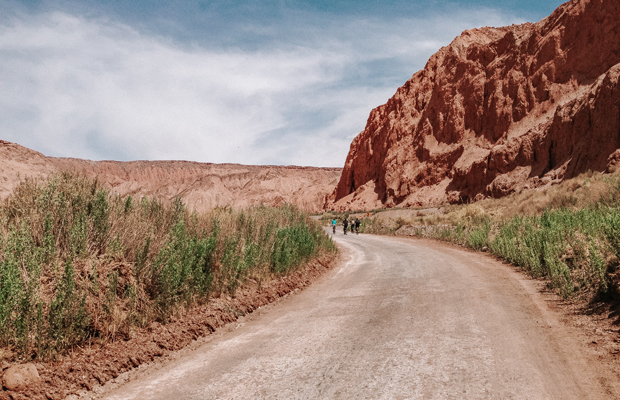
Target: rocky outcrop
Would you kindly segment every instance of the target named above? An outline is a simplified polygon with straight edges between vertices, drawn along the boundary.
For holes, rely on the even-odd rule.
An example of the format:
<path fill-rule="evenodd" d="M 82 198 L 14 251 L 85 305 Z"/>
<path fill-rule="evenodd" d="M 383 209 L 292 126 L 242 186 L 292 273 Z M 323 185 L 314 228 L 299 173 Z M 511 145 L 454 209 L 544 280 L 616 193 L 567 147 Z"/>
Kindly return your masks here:
<path fill-rule="evenodd" d="M 589 169 L 602 171 L 620 164 L 620 156 L 614 152 L 620 147 L 620 17 L 620 2 L 613 0 L 573 0 L 562 5 L 549 17 L 539 22 L 500 28 L 483 28 L 466 31 L 449 45 L 431 57 L 424 69 L 418 72 L 384 105 L 372 110 L 365 129 L 353 141 L 338 185 L 325 205 L 333 209 L 366 209 L 379 207 L 431 205 L 448 202 L 455 203 L 504 196 L 518 190 L 538 187 L 572 177 Z"/>
<path fill-rule="evenodd" d="M 165 201 L 180 197 L 188 207 L 197 211 L 205 211 L 218 206 L 240 208 L 262 204 L 269 206 L 276 206 L 286 203 L 294 204 L 309 212 L 321 212 L 327 195 L 334 189 L 342 169 L 286 166 L 249 166 L 233 164 L 215 164 L 179 161 L 138 161 L 132 162 L 98 161 L 64 158 L 51 158 L 13 143 L 0 142 L 0 186 L 0 197 L 6 197 L 20 180 L 28 176 L 41 177 L 53 172 L 67 171 L 96 177 L 113 191 L 123 196 L 130 195 L 139 197 L 146 196 L 156 197 Z"/>

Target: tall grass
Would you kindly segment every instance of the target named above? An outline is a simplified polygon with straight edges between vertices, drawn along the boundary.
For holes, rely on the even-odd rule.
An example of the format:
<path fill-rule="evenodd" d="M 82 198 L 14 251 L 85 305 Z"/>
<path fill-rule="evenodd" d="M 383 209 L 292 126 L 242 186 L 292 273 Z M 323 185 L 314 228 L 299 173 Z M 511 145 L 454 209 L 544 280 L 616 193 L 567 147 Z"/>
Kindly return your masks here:
<path fill-rule="evenodd" d="M 522 267 L 535 277 L 547 277 L 551 283 L 565 298 L 577 291 L 585 289 L 602 294 L 609 289 L 609 273 L 613 273 L 617 266 L 617 257 L 613 256 L 614 251 L 613 234 L 609 235 L 608 220 L 620 217 L 617 207 L 595 206 L 579 210 L 561 209 L 545 211 L 541 216 L 515 217 L 504 223 L 498 224 L 496 233 L 489 240 L 491 252 L 504 258 L 514 264 Z"/>
<path fill-rule="evenodd" d="M 274 275 L 285 274 L 322 253 L 336 248 L 319 226 L 297 208 L 288 205 L 278 208 L 256 207 L 241 211 L 220 208 L 205 214 L 190 213 L 178 199 L 169 204 L 153 199 L 122 198 L 109 192 L 96 181 L 68 174 L 61 174 L 42 180 L 26 180 L 0 206 L 0 345 L 15 347 L 23 356 L 46 358 L 89 340 L 105 340 L 128 334 L 133 328 L 144 326 L 153 321 L 164 321 L 187 307 L 223 294 L 234 296 L 238 287 L 251 278 L 261 281 Z"/>
<path fill-rule="evenodd" d="M 400 227 L 405 227 L 408 233 L 448 241 L 474 249 L 488 251 L 522 268 L 534 277 L 547 279 L 550 286 L 565 298 L 577 295 L 593 298 L 615 295 L 620 289 L 617 274 L 620 256 L 620 174 L 604 176 L 594 173 L 589 173 L 555 187 L 469 205 L 445 207 L 441 213 L 408 219 L 382 220 L 376 219 L 366 221 L 365 232 L 384 234 L 394 234 Z"/>
<path fill-rule="evenodd" d="M 535 278 L 547 278 L 552 286 L 566 299 L 577 292 L 587 292 L 591 295 L 602 295 L 608 292 L 611 276 L 617 269 L 620 242 L 617 238 L 620 233 L 620 223 L 614 226 L 613 221 L 620 221 L 620 210 L 616 207 L 597 203 L 583 209 L 546 209 L 541 215 L 516 215 L 507 220 L 473 220 L 459 222 L 455 225 L 445 225 L 439 230 L 420 230 L 420 235 L 453 242 L 479 251 L 484 249 L 522 268 Z"/>

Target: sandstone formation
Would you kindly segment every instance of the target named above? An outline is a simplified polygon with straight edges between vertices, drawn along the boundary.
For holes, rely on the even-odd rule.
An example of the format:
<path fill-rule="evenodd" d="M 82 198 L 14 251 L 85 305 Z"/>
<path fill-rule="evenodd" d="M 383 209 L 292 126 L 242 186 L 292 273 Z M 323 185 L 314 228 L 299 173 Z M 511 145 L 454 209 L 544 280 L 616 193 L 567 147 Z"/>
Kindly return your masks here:
<path fill-rule="evenodd" d="M 53 172 L 65 171 L 78 173 L 97 178 L 115 192 L 124 196 L 131 195 L 135 197 L 152 196 L 168 201 L 178 196 L 183 200 L 188 207 L 202 212 L 217 206 L 239 208 L 260 204 L 275 206 L 287 203 L 292 203 L 309 212 L 321 212 L 325 202 L 325 198 L 333 189 L 337 182 L 341 172 L 340 168 L 324 168 L 281 166 L 248 166 L 232 164 L 215 164 L 179 161 L 137 161 L 133 162 L 93 161 L 77 159 L 47 157 L 37 152 L 9 142 L 0 142 L 0 198 L 6 197 L 20 180 L 28 176 L 41 177 Z"/>
<path fill-rule="evenodd" d="M 620 166 L 620 98 L 620 2 L 616 0 L 572 0 L 562 5 L 550 16 L 539 22 L 500 28 L 483 28 L 466 31 L 431 57 L 424 69 L 418 72 L 385 104 L 372 111 L 365 128 L 352 143 L 340 181 L 325 205 L 332 209 L 367 209 L 379 207 L 434 205 L 447 202 L 456 203 L 503 196 L 519 190 L 539 187 L 573 177 L 589 169 L 602 171 Z"/>

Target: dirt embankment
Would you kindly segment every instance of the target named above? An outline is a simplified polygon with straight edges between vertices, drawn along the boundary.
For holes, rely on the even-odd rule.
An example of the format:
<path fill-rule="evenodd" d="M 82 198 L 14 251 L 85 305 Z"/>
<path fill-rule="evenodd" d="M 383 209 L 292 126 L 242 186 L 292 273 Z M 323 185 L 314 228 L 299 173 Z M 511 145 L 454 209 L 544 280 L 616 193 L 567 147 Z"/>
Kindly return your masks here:
<path fill-rule="evenodd" d="M 235 321 L 241 316 L 251 313 L 255 310 L 308 285 L 336 264 L 338 255 L 330 254 L 321 257 L 288 276 L 276 277 L 268 282 L 250 282 L 237 291 L 234 298 L 224 296 L 209 301 L 206 305 L 197 307 L 174 318 L 167 324 L 152 323 L 145 329 L 131 333 L 130 337 L 103 345 L 94 345 L 76 349 L 69 355 L 55 362 L 36 364 L 42 382 L 22 392 L 0 391 L 0 400 L 33 399 L 62 399 L 69 395 L 96 390 L 102 385 L 123 373 L 144 364 L 165 359 L 171 352 L 184 348 L 197 339 L 210 334 L 218 328 Z M 11 364 L 4 362 L 1 368 L 5 371 Z"/>
<path fill-rule="evenodd" d="M 189 208 L 201 212 L 217 207 L 245 208 L 253 205 L 279 206 L 285 203 L 294 204 L 306 211 L 315 213 L 322 211 L 326 196 L 333 190 L 341 174 L 341 168 L 328 168 L 285 166 L 250 166 L 234 164 L 216 164 L 181 161 L 138 161 L 128 162 L 106 161 L 93 161 L 78 159 L 46 157 L 42 154 L 18 145 L 0 140 L 0 198 L 6 198 L 18 183 L 26 177 L 41 177 L 56 172 L 72 172 L 98 178 L 103 184 L 122 196 L 155 197 L 165 202 L 179 196 Z"/>

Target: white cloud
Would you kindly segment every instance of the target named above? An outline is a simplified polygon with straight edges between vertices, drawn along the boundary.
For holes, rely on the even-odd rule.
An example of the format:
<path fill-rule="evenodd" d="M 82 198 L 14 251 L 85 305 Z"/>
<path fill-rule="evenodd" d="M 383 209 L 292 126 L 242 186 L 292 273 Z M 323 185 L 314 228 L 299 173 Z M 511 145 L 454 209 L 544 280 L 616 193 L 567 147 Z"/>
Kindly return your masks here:
<path fill-rule="evenodd" d="M 213 47 L 180 45 L 162 37 L 148 36 L 124 25 L 104 20 L 94 20 L 59 12 L 35 15 L 23 15 L 0 22 L 0 139 L 14 141 L 48 155 L 100 159 L 182 159 L 210 162 L 265 163 L 334 166 L 343 165 L 351 140 L 364 126 L 371 109 L 385 102 L 406 79 L 423 66 L 430 54 L 466 27 L 511 22 L 495 13 L 481 12 L 424 20 L 332 22 L 325 31 L 318 31 L 303 45 L 285 45 L 252 51 L 224 50 Z M 385 82 L 373 82 L 373 68 L 395 69 L 394 74 L 384 73 Z"/>

